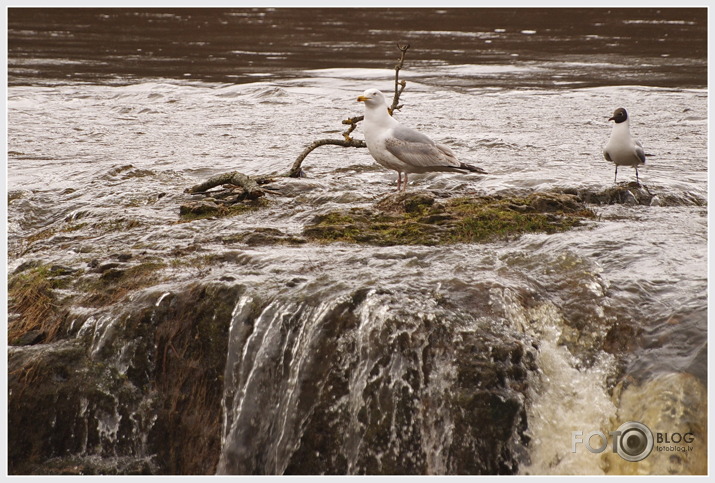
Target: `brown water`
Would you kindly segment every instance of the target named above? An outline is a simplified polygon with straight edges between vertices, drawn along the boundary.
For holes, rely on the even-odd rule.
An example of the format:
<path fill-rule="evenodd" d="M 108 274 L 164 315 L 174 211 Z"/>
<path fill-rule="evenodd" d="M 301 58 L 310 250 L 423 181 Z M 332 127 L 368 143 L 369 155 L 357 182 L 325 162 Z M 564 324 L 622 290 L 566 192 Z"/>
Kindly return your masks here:
<path fill-rule="evenodd" d="M 357 413 L 373 360 L 367 342 L 387 328 L 418 342 L 426 339 L 423 320 L 443 320 L 453 331 L 503 330 L 506 338 L 538 340 L 540 373 L 533 376 L 529 418 L 531 445 L 519 471 L 535 473 L 603 473 L 603 464 L 594 454 L 568 452 L 570 430 L 605 427 L 618 410 L 610 396 L 615 376 L 645 381 L 665 373 L 689 373 L 706 382 L 707 276 L 707 150 L 706 15 L 704 9 L 468 9 L 464 10 L 360 9 L 247 9 L 135 10 L 9 9 L 9 270 L 34 259 L 83 268 L 92 258 L 123 251 L 170 261 L 177 248 L 199 247 L 203 254 L 225 254 L 229 262 L 201 268 L 175 267 L 164 287 L 168 293 L 190 281 L 232 278 L 253 287 L 236 308 L 235 328 L 246 320 L 240 309 L 254 299 L 271 300 L 255 323 L 254 337 L 228 349 L 230 361 L 243 361 L 239 372 L 227 366 L 224 437 L 219 471 L 281 473 L 291 466 L 292 449 L 301 435 L 299 415 L 303 379 L 328 311 L 361 289 L 368 293 L 356 312 L 359 323 L 354 335 L 363 352 L 345 353 L 344 366 L 355 389 L 339 408 Z M 660 206 L 598 205 L 599 220 L 579 229 L 556 235 L 529 235 L 513 241 L 451 247 L 262 246 L 228 245 L 221 239 L 267 226 L 297 235 L 313 216 L 334 208 L 370 205 L 393 189 L 394 176 L 375 165 L 366 151 L 326 147 L 312 153 L 303 164 L 309 179 L 277 181 L 274 202 L 257 217 L 247 216 L 177 224 L 178 205 L 188 197 L 182 190 L 214 174 L 236 169 L 249 174 L 285 173 L 305 144 L 319 137 L 340 137 L 342 119 L 362 112 L 354 98 L 370 86 L 390 91 L 398 40 L 411 43 L 402 77 L 407 80 L 400 120 L 451 146 L 460 158 L 487 169 L 489 176 L 438 174 L 416 176 L 410 189 L 452 194 L 520 194 L 549 189 L 601 190 L 613 184 L 613 170 L 600 154 L 612 127 L 607 120 L 616 106 L 629 109 L 634 134 L 651 154 L 640 178 L 653 193 L 674 202 Z M 426 472 L 447 473 L 451 468 L 441 456 L 455 437 L 445 419 L 434 418 Z M 614 355 L 601 347 L 610 327 L 621 323 L 638 328 L 631 351 Z M 272 381 L 272 340 L 291 345 L 297 363 L 285 379 Z M 346 427 L 349 472 L 362 472 L 359 426 Z M 245 450 L 245 437 L 256 417 L 272 421 L 271 437 Z M 280 313 L 294 312 L 305 332 L 290 342 L 280 339 Z M 455 361 L 444 360 L 438 368 L 445 377 L 424 389 L 430 394 L 449 393 Z M 488 306 L 444 309 L 438 301 L 445 297 L 463 300 L 486 298 Z M 397 385 L 411 364 L 410 358 L 393 361 L 384 376 Z M 261 466 L 249 466 L 238 449 L 271 455 Z M 93 225 L 136 222 L 125 231 L 97 230 Z M 106 327 L 96 317 L 81 330 L 103 334 Z M 35 241 L 28 237 L 50 228 L 56 235 Z M 259 387 L 268 394 L 264 400 L 246 398 Z M 62 229 L 77 220 L 88 224 L 70 232 Z M 618 179 L 631 180 L 633 170 L 622 168 Z"/>
<path fill-rule="evenodd" d="M 451 72 L 447 84 L 468 85 L 510 85 L 516 78 L 520 87 L 623 85 L 635 84 L 668 87 L 704 86 L 706 82 L 706 17 L 703 9 L 377 9 L 372 8 L 278 9 L 9 9 L 9 69 L 11 85 L 64 82 L 132 83 L 145 78 L 189 79 L 216 82 L 253 82 L 257 77 L 272 78 L 305 77 L 305 72 L 314 69 L 355 68 L 383 68 L 393 62 L 395 42 L 411 43 L 410 68 L 416 71 L 438 66 L 522 66 L 517 72 Z M 444 76 L 439 73 L 433 81 L 444 84 Z"/>

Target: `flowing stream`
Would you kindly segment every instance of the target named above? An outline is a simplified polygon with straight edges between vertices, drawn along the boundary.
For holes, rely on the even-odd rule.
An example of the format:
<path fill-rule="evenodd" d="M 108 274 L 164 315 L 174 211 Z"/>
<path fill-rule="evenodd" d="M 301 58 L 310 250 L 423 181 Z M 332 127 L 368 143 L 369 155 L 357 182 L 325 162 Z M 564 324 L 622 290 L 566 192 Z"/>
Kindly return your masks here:
<path fill-rule="evenodd" d="M 571 431 L 615 430 L 622 421 L 650 415 L 654 433 L 705 427 L 707 365 L 707 156 L 706 13 L 704 9 L 555 11 L 511 9 L 381 10 L 206 9 L 159 11 L 96 10 L 66 11 L 10 9 L 8 110 L 9 274 L 34 261 L 80 270 L 117 258 L 164 263 L 159 282 L 107 309 L 76 308 L 75 338 L 91 335 L 93 358 L 106 346 L 117 350 L 110 359 L 120 373 L 131 373 L 130 340 L 118 338 L 126 314 L 147 306 L 158 312 L 192 282 L 241 288 L 232 303 L 221 400 L 221 427 L 216 472 L 225 474 L 344 473 L 452 474 L 457 473 L 594 474 L 627 472 L 698 473 L 695 454 L 707 446 L 704 432 L 690 453 L 647 458 L 651 466 L 623 467 L 609 455 L 571 449 Z M 451 147 L 460 159 L 485 168 L 489 175 L 430 174 L 410 177 L 410 190 L 453 195 L 520 195 L 553 189 L 592 194 L 613 186 L 613 166 L 600 153 L 612 129 L 607 119 L 618 106 L 629 110 L 632 130 L 650 156 L 639 177 L 658 201 L 648 206 L 628 204 L 592 205 L 599 218 L 570 231 L 473 244 L 380 247 L 348 244 L 249 243 L 244 237 L 272 230 L 297 238 L 315 216 L 335 209 L 370 206 L 394 189 L 395 175 L 377 166 L 365 150 L 326 146 L 316 150 L 304 161 L 305 178 L 275 180 L 266 207 L 239 216 L 179 223 L 178 206 L 191 197 L 183 190 L 215 174 L 235 170 L 251 175 L 284 174 L 306 144 L 321 137 L 341 138 L 342 119 L 363 113 L 355 98 L 369 87 L 392 92 L 397 40 L 411 43 L 401 78 L 407 82 L 398 119 Z M 116 449 L 119 417 L 102 417 L 100 441 Z M 635 180 L 632 168 L 619 169 L 619 183 Z M 10 347 L 17 358 L 39 348 Z M 500 421 L 480 430 L 480 419 Z M 77 454 L 105 454 L 86 447 Z"/>

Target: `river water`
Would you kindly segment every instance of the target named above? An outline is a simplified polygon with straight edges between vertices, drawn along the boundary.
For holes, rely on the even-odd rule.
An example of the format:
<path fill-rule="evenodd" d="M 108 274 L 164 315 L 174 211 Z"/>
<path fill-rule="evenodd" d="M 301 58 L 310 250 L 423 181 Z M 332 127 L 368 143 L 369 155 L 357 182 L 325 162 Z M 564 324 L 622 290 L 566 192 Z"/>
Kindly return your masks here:
<path fill-rule="evenodd" d="M 396 435 L 367 463 L 370 441 L 356 422 L 371 403 L 361 396 L 374 381 L 371 370 L 383 367 L 379 382 L 392 391 L 416 363 L 422 364 L 436 324 L 449 330 L 440 342 L 447 347 L 479 331 L 533 346 L 537 370 L 528 376 L 526 414 L 528 443 L 518 442 L 516 471 L 526 474 L 600 474 L 618 471 L 606 459 L 583 450 L 571 453 L 571 430 L 615 429 L 624 409 L 615 395 L 675 375 L 673 394 L 688 381 L 706 385 L 707 277 L 707 152 L 706 11 L 702 9 L 463 9 L 267 9 L 117 10 L 9 9 L 8 118 L 9 270 L 35 259 L 76 268 L 118 252 L 169 263 L 162 286 L 168 291 L 192 281 L 236 280 L 250 288 L 236 306 L 229 344 L 219 473 L 298 473 L 295 451 L 311 424 L 303 420 L 306 394 L 324 387 L 308 377 L 316 374 L 321 344 L 335 343 L 336 362 L 350 389 L 335 403 L 346 416 L 343 453 L 345 472 L 474 473 L 447 450 L 459 437 L 453 413 L 420 408 L 455 390 L 456 353 L 432 357 L 439 378 L 421 381 L 413 413 L 425 457 L 404 458 L 388 467 L 388 454 L 415 451 Z M 401 78 L 407 82 L 398 119 L 451 146 L 459 158 L 488 170 L 487 176 L 443 174 L 412 176 L 410 189 L 452 195 L 524 195 L 537 190 L 601 191 L 613 185 L 613 167 L 601 157 L 612 126 L 607 120 L 618 106 L 629 110 L 632 131 L 651 155 L 639 178 L 660 201 L 660 205 L 594 205 L 599 220 L 561 234 L 533 234 L 506 241 L 443 247 L 369 247 L 346 244 L 250 245 L 225 240 L 266 227 L 296 236 L 315 215 L 339 208 L 370 206 L 394 189 L 395 175 L 375 165 L 366 150 L 321 147 L 304 161 L 305 178 L 277 180 L 268 206 L 255 214 L 178 224 L 178 206 L 190 197 L 182 191 L 212 175 L 233 170 L 254 174 L 284 174 L 306 144 L 321 137 L 341 138 L 342 119 L 363 113 L 355 98 L 367 88 L 392 89 L 397 42 L 411 43 Z M 352 338 L 326 337 L 323 328 L 345 300 L 354 300 L 355 325 L 342 327 Z M 199 267 L 171 264 L 181 249 L 225 261 Z M 293 352 L 292 366 L 281 380 L 271 382 L 278 370 L 276 343 Z M 409 350 L 385 364 L 384 356 L 403 335 Z M 700 416 L 685 412 L 672 425 L 697 427 Z M 296 314 L 290 338 L 281 329 L 285 314 Z M 635 180 L 631 168 L 620 168 L 619 182 Z M 261 314 L 241 310 L 261 299 Z M 240 332 L 249 318 L 254 329 L 249 337 Z M 642 392 L 641 401 L 656 400 L 656 395 Z M 692 404 L 705 409 L 704 395 Z M 649 472 L 673 472 L 653 465 Z"/>

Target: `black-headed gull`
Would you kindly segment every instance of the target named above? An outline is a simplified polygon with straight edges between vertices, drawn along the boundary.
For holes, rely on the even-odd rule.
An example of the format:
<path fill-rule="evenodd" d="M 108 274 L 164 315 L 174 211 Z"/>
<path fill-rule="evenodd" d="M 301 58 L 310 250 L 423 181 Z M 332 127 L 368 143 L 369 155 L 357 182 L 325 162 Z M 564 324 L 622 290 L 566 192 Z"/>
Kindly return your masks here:
<path fill-rule="evenodd" d="M 618 166 L 632 166 L 635 168 L 637 181 L 639 184 L 638 170 L 638 166 L 646 163 L 645 153 L 641 143 L 633 138 L 630 133 L 630 123 L 627 111 L 623 108 L 617 108 L 609 121 L 615 122 L 611 135 L 603 151 L 605 159 L 615 164 L 615 172 L 614 183 L 617 181 Z"/>

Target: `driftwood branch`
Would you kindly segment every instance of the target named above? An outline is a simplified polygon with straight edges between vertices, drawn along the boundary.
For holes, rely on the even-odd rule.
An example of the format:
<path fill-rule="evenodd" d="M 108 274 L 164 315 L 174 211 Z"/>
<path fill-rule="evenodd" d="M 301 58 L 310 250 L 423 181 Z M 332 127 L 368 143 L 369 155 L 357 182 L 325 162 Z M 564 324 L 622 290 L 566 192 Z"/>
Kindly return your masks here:
<path fill-rule="evenodd" d="M 301 177 L 302 173 L 301 166 L 302 162 L 308 154 L 318 147 L 325 145 L 336 145 L 346 147 L 364 148 L 366 145 L 364 141 L 360 140 L 356 140 L 348 136 L 344 139 L 324 139 L 316 140 L 304 149 L 295 161 L 289 173 L 289 177 Z"/>
<path fill-rule="evenodd" d="M 356 140 L 351 137 L 352 132 L 356 129 L 358 123 L 364 119 L 364 116 L 360 115 L 343 120 L 342 124 L 350 126 L 346 131 L 342 133 L 344 139 L 322 139 L 313 142 L 305 148 L 295 160 L 288 174 L 289 177 L 302 177 L 302 172 L 301 165 L 304 159 L 315 149 L 324 145 L 335 145 L 347 147 L 363 148 L 367 146 L 363 140 Z M 399 110 L 402 106 L 399 102 L 400 97 L 405 88 L 406 84 L 405 80 L 399 80 L 399 72 L 403 66 L 406 53 L 409 48 L 409 44 L 402 45 L 398 44 L 397 46 L 401 53 L 398 63 L 395 66 L 395 83 L 393 100 L 391 105 L 388 109 L 391 116 L 395 110 Z"/>
<path fill-rule="evenodd" d="M 199 193 L 207 191 L 212 188 L 220 185 L 229 184 L 240 186 L 244 190 L 246 198 L 251 199 L 257 199 L 266 193 L 258 185 L 255 180 L 246 175 L 236 171 L 215 176 L 202 183 L 187 189 L 187 193 Z"/>

